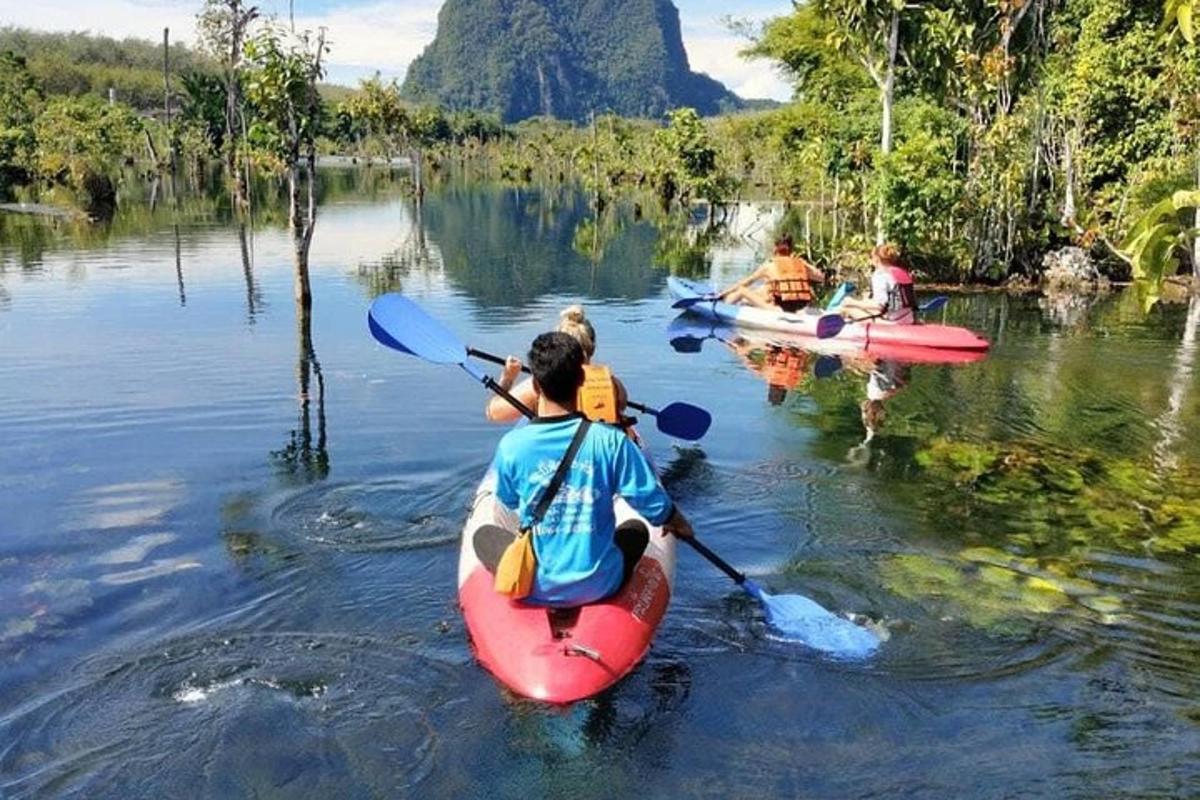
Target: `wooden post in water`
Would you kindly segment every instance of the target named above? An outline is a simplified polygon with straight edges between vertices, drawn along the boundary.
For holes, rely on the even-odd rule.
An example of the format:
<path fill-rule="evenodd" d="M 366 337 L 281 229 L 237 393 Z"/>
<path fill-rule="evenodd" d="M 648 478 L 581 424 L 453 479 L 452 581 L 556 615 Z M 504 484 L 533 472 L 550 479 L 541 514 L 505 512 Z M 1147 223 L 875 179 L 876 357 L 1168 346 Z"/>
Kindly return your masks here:
<path fill-rule="evenodd" d="M 168 149 L 171 173 L 173 177 L 176 170 L 175 138 L 173 134 L 170 102 L 171 88 L 170 84 L 169 27 L 163 27 L 163 68 L 164 90 L 164 114 L 168 140 Z"/>

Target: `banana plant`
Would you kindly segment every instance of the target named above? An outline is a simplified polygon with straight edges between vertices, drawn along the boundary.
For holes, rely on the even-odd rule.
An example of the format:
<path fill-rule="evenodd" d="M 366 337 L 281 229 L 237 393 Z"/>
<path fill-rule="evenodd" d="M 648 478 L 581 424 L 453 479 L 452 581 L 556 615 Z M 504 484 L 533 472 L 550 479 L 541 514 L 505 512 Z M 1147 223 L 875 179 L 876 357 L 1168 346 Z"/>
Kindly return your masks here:
<path fill-rule="evenodd" d="M 1178 271 L 1181 255 L 1190 248 L 1197 231 L 1187 227 L 1180 221 L 1183 212 L 1200 208 L 1200 191 L 1180 191 L 1156 204 L 1138 219 L 1119 248 L 1129 258 L 1135 283 L 1144 311 L 1148 312 L 1159 299 L 1163 281 Z"/>

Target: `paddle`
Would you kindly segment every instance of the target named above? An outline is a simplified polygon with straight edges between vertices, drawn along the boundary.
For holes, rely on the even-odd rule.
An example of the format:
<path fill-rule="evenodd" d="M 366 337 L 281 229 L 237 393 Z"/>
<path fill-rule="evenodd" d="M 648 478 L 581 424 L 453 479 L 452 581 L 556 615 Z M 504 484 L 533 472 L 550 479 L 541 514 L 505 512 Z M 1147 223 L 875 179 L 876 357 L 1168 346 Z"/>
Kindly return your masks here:
<path fill-rule="evenodd" d="M 763 605 L 767 622 L 788 638 L 843 658 L 864 658 L 878 648 L 879 640 L 873 633 L 831 613 L 809 599 L 796 595 L 771 596 L 694 538 L 683 539 Z M 496 381 L 468 363 L 468 349 L 454 334 L 427 314 L 416 303 L 401 295 L 387 293 L 373 303 L 368 315 L 369 328 L 376 340 L 388 347 L 435 363 L 457 365 L 514 406 L 523 415 L 533 418 L 534 412 L 501 387 Z"/>
<path fill-rule="evenodd" d="M 818 338 L 823 339 L 833 338 L 839 334 L 847 324 L 852 324 L 870 321 L 884 316 L 889 312 L 885 311 L 856 320 L 846 321 L 840 315 L 832 314 L 823 316 L 818 320 L 816 333 Z M 916 313 L 926 313 L 938 310 L 945 306 L 949 298 L 945 296 L 937 296 L 923 304 L 916 309 Z"/>
<path fill-rule="evenodd" d="M 706 434 L 711 425 L 711 415 L 705 409 L 683 402 L 674 402 L 660 410 L 628 400 L 625 405 L 638 411 L 655 417 L 658 430 L 669 436 L 688 441 L 697 441 Z M 467 354 L 502 366 L 506 363 L 504 358 L 468 347 Z M 522 365 L 522 372 L 529 373 L 529 367 Z"/>
<path fill-rule="evenodd" d="M 434 363 L 458 365 L 474 378 L 495 391 L 524 413 L 530 410 L 469 361 L 467 357 L 472 356 L 502 364 L 504 359 L 466 347 L 452 332 L 426 313 L 420 306 L 405 296 L 393 293 L 382 295 L 373 303 L 368 316 L 370 331 L 379 342 L 391 348 Z M 629 406 L 655 417 L 658 429 L 667 435 L 689 441 L 696 441 L 704 436 L 711 425 L 711 415 L 704 409 L 682 402 L 673 403 L 661 410 L 630 402 Z"/>
<path fill-rule="evenodd" d="M 880 639 L 875 633 L 829 611 L 810 599 L 800 595 L 771 595 L 742 573 L 737 570 L 694 537 L 684 540 L 706 559 L 729 577 L 749 595 L 759 601 L 764 610 L 767 623 L 788 639 L 845 659 L 861 659 L 869 656 L 879 647 Z"/>

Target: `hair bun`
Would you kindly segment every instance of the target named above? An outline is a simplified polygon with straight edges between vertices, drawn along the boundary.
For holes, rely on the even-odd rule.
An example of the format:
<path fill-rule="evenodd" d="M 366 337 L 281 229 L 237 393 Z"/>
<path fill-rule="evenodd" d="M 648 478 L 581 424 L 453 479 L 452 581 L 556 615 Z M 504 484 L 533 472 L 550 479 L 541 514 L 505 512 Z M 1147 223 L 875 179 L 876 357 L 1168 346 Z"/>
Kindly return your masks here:
<path fill-rule="evenodd" d="M 583 308 L 579 305 L 573 305 L 559 312 L 561 320 L 578 324 L 586 321 L 586 316 Z"/>

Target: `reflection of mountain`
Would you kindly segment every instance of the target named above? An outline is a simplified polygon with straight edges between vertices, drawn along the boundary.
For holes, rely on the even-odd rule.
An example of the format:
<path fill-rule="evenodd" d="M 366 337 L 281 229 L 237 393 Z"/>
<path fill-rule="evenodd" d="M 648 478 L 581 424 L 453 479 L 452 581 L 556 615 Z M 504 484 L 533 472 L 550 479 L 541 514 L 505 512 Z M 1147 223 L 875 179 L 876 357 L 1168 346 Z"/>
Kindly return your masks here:
<path fill-rule="evenodd" d="M 580 193 L 486 187 L 448 187 L 428 196 L 424 205 L 425 226 L 430 239 L 439 246 L 447 276 L 455 286 L 473 297 L 483 306 L 523 306 L 546 294 L 555 293 L 599 299 L 641 300 L 659 293 L 666 277 L 652 267 L 656 231 L 648 222 L 631 223 L 621 228 L 605 246 L 599 260 L 593 263 L 572 249 L 577 226 L 590 214 L 585 198 Z"/>

